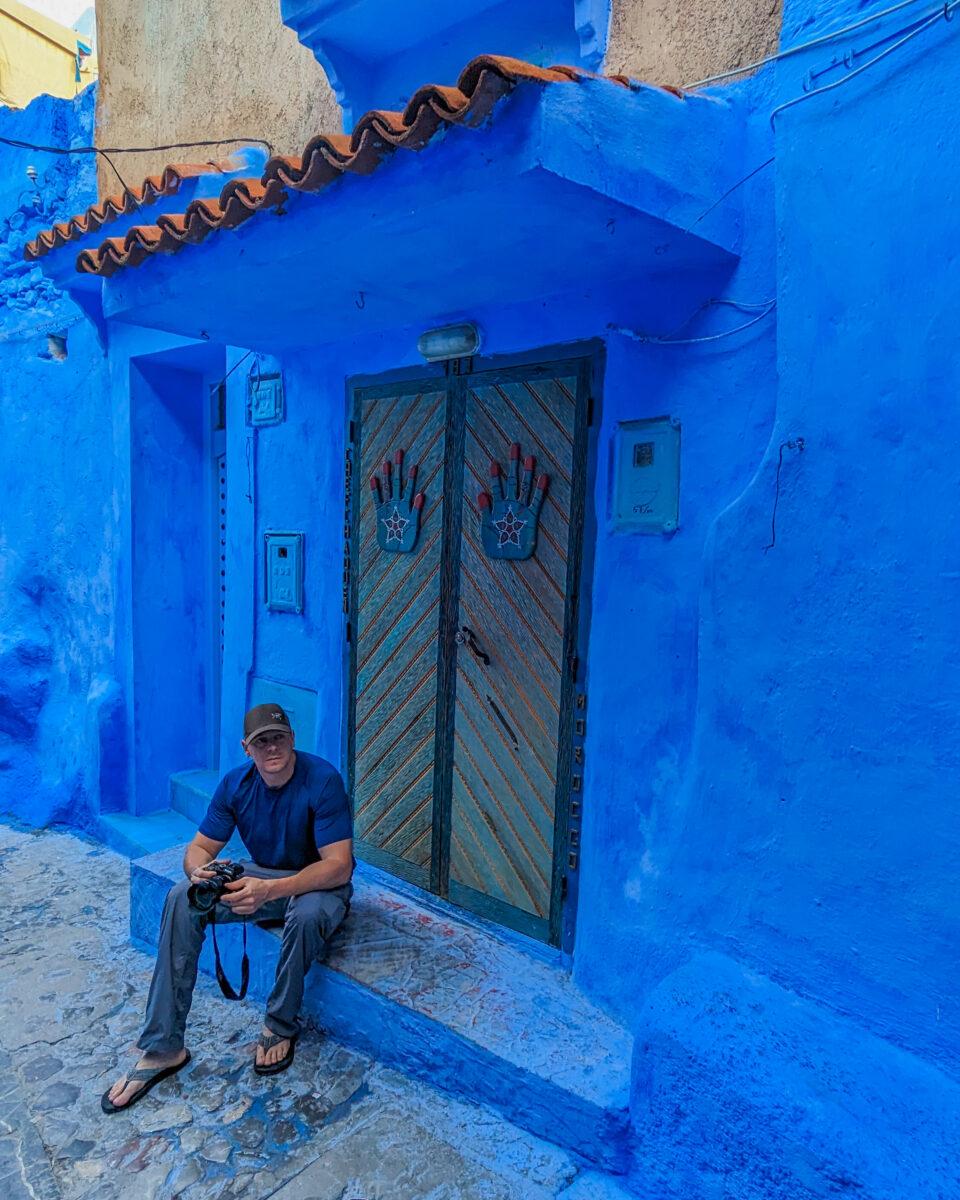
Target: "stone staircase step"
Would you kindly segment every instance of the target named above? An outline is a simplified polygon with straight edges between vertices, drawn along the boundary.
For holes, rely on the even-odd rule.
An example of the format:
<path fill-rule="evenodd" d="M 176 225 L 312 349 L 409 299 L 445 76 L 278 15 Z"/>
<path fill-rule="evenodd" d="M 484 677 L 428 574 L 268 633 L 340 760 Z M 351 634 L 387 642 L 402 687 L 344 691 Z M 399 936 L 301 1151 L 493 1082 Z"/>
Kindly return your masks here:
<path fill-rule="evenodd" d="M 605 1172 L 624 1172 L 628 1166 L 631 1035 L 582 995 L 552 952 L 522 937 L 462 916 L 441 902 L 425 903 L 378 870 L 361 863 L 355 875 L 351 914 L 306 982 L 305 1013 L 341 1041 L 462 1098 L 488 1106 L 522 1128 L 571 1151 Z M 181 878 L 179 848 L 149 855 L 131 863 L 131 934 L 137 942 L 155 945 L 163 903 L 170 886 Z M 279 948 L 279 932 L 250 926 L 251 995 L 264 1000 L 272 987 Z M 239 976 L 240 926 L 224 926 L 218 931 L 228 976 Z M 210 938 L 201 958 L 201 968 L 213 974 Z"/>
<path fill-rule="evenodd" d="M 176 773 L 170 776 L 170 807 L 181 814 L 192 822 L 194 832 L 205 814 L 210 800 L 219 781 L 219 774 L 214 770 L 196 769 Z"/>
<path fill-rule="evenodd" d="M 180 813 L 172 810 L 164 810 L 140 816 L 122 812 L 99 814 L 94 832 L 98 839 L 111 849 L 129 858 L 136 858 L 173 847 L 178 847 L 181 857 L 184 845 L 196 834 L 196 826 Z"/>

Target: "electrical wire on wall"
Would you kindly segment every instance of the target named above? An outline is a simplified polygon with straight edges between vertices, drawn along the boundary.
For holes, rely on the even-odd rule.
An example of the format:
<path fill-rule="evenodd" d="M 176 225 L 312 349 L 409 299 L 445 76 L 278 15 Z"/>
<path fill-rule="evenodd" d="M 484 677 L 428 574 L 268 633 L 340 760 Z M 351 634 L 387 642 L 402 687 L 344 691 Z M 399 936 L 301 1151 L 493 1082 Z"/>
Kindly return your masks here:
<path fill-rule="evenodd" d="M 113 159 L 114 155 L 146 153 L 179 149 L 207 148 L 222 145 L 244 145 L 253 144 L 265 146 L 269 157 L 273 154 L 273 144 L 263 138 L 230 138 L 166 144 L 141 147 L 99 147 L 93 146 L 71 147 L 59 147 L 0 136 L 0 144 L 16 148 L 60 155 L 94 154 L 99 156 L 106 162 L 117 178 L 123 192 L 131 198 L 135 209 L 143 207 L 132 188 L 128 185 Z"/>
<path fill-rule="evenodd" d="M 775 548 L 777 539 L 776 530 L 776 520 L 781 490 L 781 474 L 783 463 L 784 450 L 788 449 L 801 454 L 805 451 L 805 438 L 801 436 L 787 441 L 780 444 L 775 481 L 775 492 L 773 508 L 771 518 L 771 540 L 764 548 L 764 554 Z"/>
<path fill-rule="evenodd" d="M 100 151 L 101 156 L 108 164 L 117 178 L 123 191 L 131 196 L 135 195 L 126 183 L 122 175 L 110 156 L 106 152 Z M 140 204 L 134 196 L 134 203 L 136 208 L 140 208 Z"/>
<path fill-rule="evenodd" d="M 745 302 L 723 298 L 713 298 L 704 303 L 688 317 L 672 333 L 665 335 L 652 334 L 609 323 L 608 329 L 643 344 L 666 345 L 689 345 L 719 341 L 749 329 L 771 314 L 776 307 L 776 299 L 759 302 Z M 714 334 L 683 338 L 676 336 L 689 326 L 702 312 L 717 306 L 727 306 L 746 312 L 757 313 L 751 319 L 732 328 Z"/>
<path fill-rule="evenodd" d="M 756 61 L 709 76 L 684 86 L 684 90 L 693 90 L 742 75 L 748 74 L 766 65 L 787 59 L 806 51 L 829 43 L 896 13 L 921 2 L 921 0 L 900 0 L 900 2 L 878 11 L 872 13 L 857 21 L 818 37 L 777 52 Z M 942 4 L 930 15 L 951 17 L 946 11 L 956 6 L 952 4 Z"/>
<path fill-rule="evenodd" d="M 29 142 L 21 139 L 0 136 L 0 144 L 15 148 L 60 155 L 94 154 L 102 157 L 117 177 L 124 192 L 132 196 L 136 209 L 141 206 L 133 191 L 127 184 L 113 160 L 113 156 L 125 154 L 138 154 L 181 149 L 207 148 L 224 145 L 260 145 L 266 148 L 268 155 L 273 156 L 273 144 L 265 139 L 252 137 L 239 137 L 134 147 L 99 147 L 95 146 L 61 147 Z"/>
<path fill-rule="evenodd" d="M 212 394 L 225 384 L 232 374 L 252 355 L 256 354 L 256 359 L 259 363 L 260 354 L 252 350 L 248 350 L 245 354 L 240 357 L 218 382 L 210 387 L 210 393 Z M 253 365 L 255 364 L 251 364 L 251 372 Z"/>
<path fill-rule="evenodd" d="M 813 79 L 829 70 L 842 66 L 850 67 L 857 57 L 869 52 L 885 42 L 896 39 L 868 61 L 848 71 L 842 78 L 816 88 L 812 88 L 774 108 L 770 115 L 771 126 L 780 113 L 806 100 L 836 89 L 860 75 L 942 20 L 951 21 L 960 5 L 960 0 L 948 0 L 906 26 L 885 36 L 865 49 L 850 51 L 840 62 L 836 58 L 819 73 L 810 72 L 809 78 Z M 768 64 L 782 60 L 828 43 L 915 4 L 920 0 L 902 0 L 895 4 L 832 32 L 743 66 L 711 76 L 688 86 L 689 90 L 747 73 Z M 776 155 L 771 155 L 738 180 L 692 222 L 683 232 L 689 233 L 732 194 L 761 171 L 776 161 Z M 729 333 L 737 332 L 755 322 L 749 322 Z"/>
<path fill-rule="evenodd" d="M 764 169 L 775 161 L 775 156 L 771 156 L 754 168 L 723 193 L 720 197 L 699 215 L 692 224 L 685 229 L 683 233 L 689 233 L 703 220 L 740 187 Z"/>
<path fill-rule="evenodd" d="M 907 27 L 909 32 L 897 31 L 904 34 L 889 46 L 860 66 L 850 70 L 841 78 L 823 86 L 809 90 L 785 102 L 773 109 L 770 115 L 770 121 L 772 126 L 777 116 L 786 110 L 804 101 L 837 89 L 860 75 L 942 20 L 950 21 L 960 4 L 960 0 L 952 0 L 952 3 L 945 3 L 911 27 Z"/>
<path fill-rule="evenodd" d="M 146 153 L 178 149 L 207 148 L 222 145 L 236 145 L 253 144 L 265 146 L 269 154 L 273 153 L 273 144 L 265 139 L 254 137 L 233 137 L 178 143 L 130 147 L 99 147 L 95 146 L 61 147 L 29 142 L 21 139 L 0 136 L 0 143 L 15 148 L 27 149 L 61 155 L 96 154 L 112 154 Z"/>

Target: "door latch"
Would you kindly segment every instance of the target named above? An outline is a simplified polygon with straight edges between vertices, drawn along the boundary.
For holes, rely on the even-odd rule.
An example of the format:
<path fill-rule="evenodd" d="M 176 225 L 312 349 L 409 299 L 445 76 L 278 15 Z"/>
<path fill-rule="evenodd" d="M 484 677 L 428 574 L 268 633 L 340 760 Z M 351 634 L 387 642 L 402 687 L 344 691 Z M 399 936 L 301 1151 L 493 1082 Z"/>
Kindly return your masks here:
<path fill-rule="evenodd" d="M 457 645 L 462 645 L 466 644 L 476 657 L 486 665 L 490 665 L 490 657 L 480 648 L 472 631 L 464 625 L 455 635 L 454 639 Z"/>

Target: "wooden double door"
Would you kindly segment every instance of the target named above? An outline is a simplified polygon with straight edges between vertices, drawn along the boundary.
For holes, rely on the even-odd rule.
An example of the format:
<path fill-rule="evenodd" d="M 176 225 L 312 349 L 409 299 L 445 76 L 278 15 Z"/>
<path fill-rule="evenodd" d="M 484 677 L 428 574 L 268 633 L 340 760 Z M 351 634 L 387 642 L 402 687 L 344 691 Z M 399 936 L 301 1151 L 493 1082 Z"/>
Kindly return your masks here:
<path fill-rule="evenodd" d="M 351 550 L 351 714 L 349 758 L 357 844 L 360 857 L 472 911 L 544 941 L 560 944 L 564 901 L 578 854 L 571 849 L 570 788 L 580 785 L 572 757 L 591 360 L 579 359 L 360 387 L 354 391 Z"/>

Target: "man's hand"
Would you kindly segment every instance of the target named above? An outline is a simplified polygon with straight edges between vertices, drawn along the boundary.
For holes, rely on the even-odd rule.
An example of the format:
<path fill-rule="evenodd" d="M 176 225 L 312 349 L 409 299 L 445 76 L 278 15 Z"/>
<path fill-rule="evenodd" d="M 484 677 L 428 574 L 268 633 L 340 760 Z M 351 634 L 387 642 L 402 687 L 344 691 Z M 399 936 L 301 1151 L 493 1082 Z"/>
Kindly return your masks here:
<path fill-rule="evenodd" d="M 186 848 L 183 861 L 183 870 L 191 884 L 211 878 L 210 867 L 215 860 L 226 843 L 215 841 L 206 837 L 198 832 Z"/>
<path fill-rule="evenodd" d="M 272 898 L 270 881 L 252 876 L 246 876 L 227 885 L 222 900 L 237 915 L 250 915 L 254 913 Z"/>
<path fill-rule="evenodd" d="M 211 869 L 215 862 L 227 863 L 231 860 L 218 859 L 200 867 L 194 868 L 188 877 L 190 883 L 195 884 L 201 881 L 214 878 L 215 872 Z"/>

